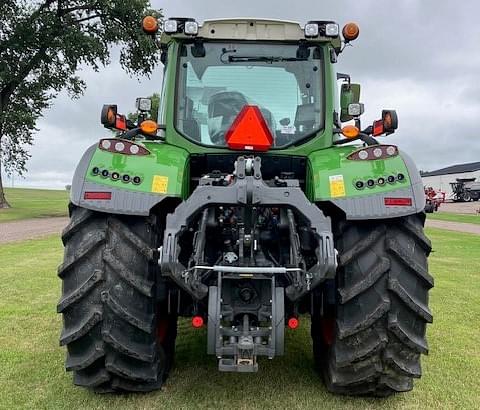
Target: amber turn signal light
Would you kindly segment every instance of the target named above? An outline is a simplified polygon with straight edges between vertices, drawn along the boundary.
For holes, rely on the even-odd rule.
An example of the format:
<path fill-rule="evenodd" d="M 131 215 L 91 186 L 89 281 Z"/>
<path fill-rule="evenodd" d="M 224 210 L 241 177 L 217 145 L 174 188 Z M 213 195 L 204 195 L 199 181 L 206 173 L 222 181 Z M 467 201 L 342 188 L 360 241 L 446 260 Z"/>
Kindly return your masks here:
<path fill-rule="evenodd" d="M 342 133 L 346 138 L 351 139 L 358 137 L 360 133 L 360 131 L 356 126 L 350 125 L 348 125 L 342 128 Z"/>
<path fill-rule="evenodd" d="M 158 127 L 158 125 L 155 121 L 151 120 L 144 120 L 140 125 L 141 132 L 148 135 L 155 135 L 157 131 Z"/>
<path fill-rule="evenodd" d="M 343 27 L 342 33 L 345 40 L 347 42 L 353 41 L 358 38 L 359 34 L 359 26 L 355 23 L 352 22 L 347 24 Z"/>
<path fill-rule="evenodd" d="M 145 33 L 150 34 L 154 34 L 158 32 L 159 28 L 158 22 L 157 18 L 156 18 L 152 16 L 145 16 L 142 22 L 142 28 Z"/>

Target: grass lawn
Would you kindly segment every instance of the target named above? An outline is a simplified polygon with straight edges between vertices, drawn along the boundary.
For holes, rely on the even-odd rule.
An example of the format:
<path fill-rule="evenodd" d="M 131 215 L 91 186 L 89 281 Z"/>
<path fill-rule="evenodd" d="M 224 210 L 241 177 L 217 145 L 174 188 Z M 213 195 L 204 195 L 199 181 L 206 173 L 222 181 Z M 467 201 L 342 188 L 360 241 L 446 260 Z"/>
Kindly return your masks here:
<path fill-rule="evenodd" d="M 12 208 L 8 209 L 0 209 L 0 223 L 9 221 L 32 218 L 48 217 L 67 216 L 67 211 L 68 199 L 69 193 L 65 190 L 48 190 L 32 189 L 6 188 L 6 196 L 8 201 Z"/>
<path fill-rule="evenodd" d="M 437 220 L 457 222 L 467 223 L 480 224 L 480 215 L 472 214 L 461 214 L 446 212 L 437 212 L 432 214 L 427 214 L 427 219 Z"/>
<path fill-rule="evenodd" d="M 161 409 L 213 408 L 242 409 L 256 408 L 269 409 L 297 408 L 327 409 L 480 409 L 480 351 L 479 347 L 480 329 L 480 236 L 431 229 L 427 232 L 433 241 L 435 251 L 430 260 L 431 269 L 436 279 L 436 285 L 431 294 L 431 306 L 435 319 L 429 330 L 430 355 L 423 358 L 424 377 L 416 382 L 414 391 L 386 399 L 366 399 L 335 396 L 327 392 L 312 367 L 311 346 L 308 323 L 305 318 L 297 331 L 287 331 L 286 356 L 272 361 L 261 360 L 259 374 L 222 374 L 217 371 L 215 358 L 206 355 L 206 330 L 195 331 L 184 320 L 180 326 L 177 348 L 176 366 L 162 391 L 146 394 L 113 396 L 109 395 L 97 395 L 72 385 L 71 376 L 63 371 L 64 351 L 57 345 L 62 319 L 54 311 L 60 292 L 60 282 L 56 275 L 56 268 L 62 257 L 62 247 L 57 237 L 0 246 L 0 408 L 11 409 Z"/>

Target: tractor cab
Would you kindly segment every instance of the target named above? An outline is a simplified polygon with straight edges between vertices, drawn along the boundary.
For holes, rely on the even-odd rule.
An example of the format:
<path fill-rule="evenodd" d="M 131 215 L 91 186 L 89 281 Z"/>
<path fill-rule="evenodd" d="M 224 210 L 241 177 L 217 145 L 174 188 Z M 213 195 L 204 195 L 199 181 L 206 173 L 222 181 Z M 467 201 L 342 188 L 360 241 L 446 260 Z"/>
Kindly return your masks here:
<path fill-rule="evenodd" d="M 164 63 L 175 65 L 176 89 L 173 124 L 179 136 L 203 147 L 222 148 L 250 151 L 284 150 L 294 145 L 300 145 L 322 134 L 326 125 L 327 101 L 326 72 L 341 49 L 339 26 L 333 22 L 312 22 L 303 27 L 295 22 L 252 19 L 228 19 L 207 21 L 202 25 L 191 19 L 169 19 L 164 26 L 164 32 L 160 40 L 165 54 Z M 246 121 L 251 123 L 248 132 L 242 132 L 242 137 L 229 142 L 236 129 Z M 171 100 L 165 99 L 165 104 L 172 104 Z"/>

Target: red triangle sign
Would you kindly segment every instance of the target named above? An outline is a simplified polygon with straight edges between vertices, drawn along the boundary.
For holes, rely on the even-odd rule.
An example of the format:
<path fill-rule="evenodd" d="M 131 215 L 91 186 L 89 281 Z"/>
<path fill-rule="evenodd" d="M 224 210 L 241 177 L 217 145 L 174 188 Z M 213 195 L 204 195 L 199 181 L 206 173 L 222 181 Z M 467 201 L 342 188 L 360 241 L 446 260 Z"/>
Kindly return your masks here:
<path fill-rule="evenodd" d="M 239 114 L 226 134 L 225 138 L 229 148 L 238 150 L 261 151 L 268 151 L 271 147 L 273 143 L 273 136 L 258 106 L 246 105 Z"/>

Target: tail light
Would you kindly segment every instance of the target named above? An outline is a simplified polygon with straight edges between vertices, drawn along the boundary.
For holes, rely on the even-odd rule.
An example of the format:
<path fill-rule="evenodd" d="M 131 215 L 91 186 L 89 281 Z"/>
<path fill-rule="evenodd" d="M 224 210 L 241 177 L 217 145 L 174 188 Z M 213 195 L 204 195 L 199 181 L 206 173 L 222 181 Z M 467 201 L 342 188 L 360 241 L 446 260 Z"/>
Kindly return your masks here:
<path fill-rule="evenodd" d="M 350 160 L 375 160 L 391 158 L 397 156 L 398 156 L 399 152 L 397 147 L 393 145 L 376 145 L 363 148 L 350 154 L 347 158 Z"/>
<path fill-rule="evenodd" d="M 110 152 L 122 154 L 127 155 L 148 155 L 151 153 L 147 149 L 139 145 L 129 141 L 121 139 L 102 139 L 99 143 L 99 149 Z"/>
<path fill-rule="evenodd" d="M 294 317 L 290 317 L 288 321 L 288 327 L 293 330 L 298 328 L 299 324 L 299 322 L 298 318 Z"/>
<path fill-rule="evenodd" d="M 194 316 L 192 319 L 192 326 L 195 328 L 199 328 L 203 326 L 204 322 L 203 317 L 201 316 Z"/>
<path fill-rule="evenodd" d="M 384 197 L 384 202 L 385 206 L 412 206 L 413 203 L 412 198 L 408 197 L 400 198 L 402 197 L 396 197 L 392 198 L 386 197 L 385 199 Z"/>
<path fill-rule="evenodd" d="M 112 193 L 110 192 L 85 192 L 84 195 L 84 199 L 87 200 L 111 200 L 112 196 Z"/>

